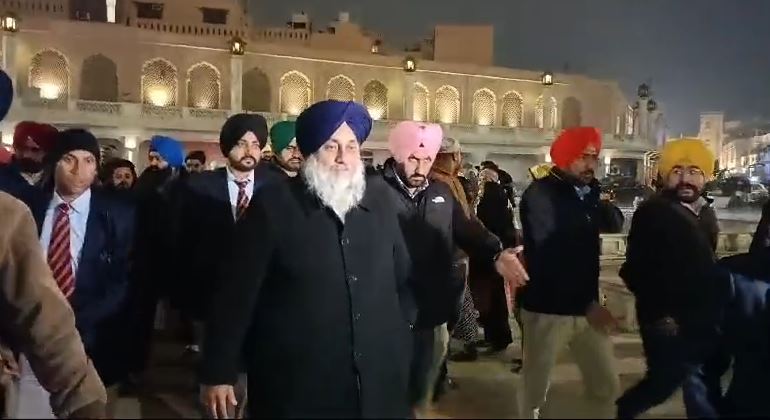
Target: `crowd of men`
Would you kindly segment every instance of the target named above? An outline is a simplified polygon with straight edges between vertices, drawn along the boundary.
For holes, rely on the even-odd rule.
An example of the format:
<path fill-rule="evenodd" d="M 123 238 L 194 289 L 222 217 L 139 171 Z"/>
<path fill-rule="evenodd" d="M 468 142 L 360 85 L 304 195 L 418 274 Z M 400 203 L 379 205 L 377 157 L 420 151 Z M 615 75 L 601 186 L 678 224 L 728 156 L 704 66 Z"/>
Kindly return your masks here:
<path fill-rule="evenodd" d="M 670 141 L 661 152 L 659 194 L 639 207 L 629 235 L 628 258 L 620 274 L 636 298 L 648 370 L 644 379 L 621 395 L 610 337 L 618 323 L 599 298 L 601 233 L 622 230 L 623 213 L 603 198 L 595 174 L 603 142 L 599 130 L 587 127 L 568 128 L 551 144 L 552 168 L 532 172 L 533 181 L 520 200 L 521 231 L 515 228 L 510 175 L 491 162 L 483 162 L 476 177 L 462 176 L 462 147 L 436 124 L 407 121 L 396 124 L 387 137 L 392 157 L 377 169 L 365 165 L 360 153 L 373 125 L 364 105 L 330 100 L 311 105 L 295 120 L 269 125 L 256 114 L 234 114 L 223 124 L 218 141 L 226 166 L 208 171 L 205 152 L 185 153 L 182 142 L 159 135 L 150 139 L 147 168 L 138 176 L 130 160 L 103 161 L 96 137 L 84 129 L 59 130 L 42 122 L 20 122 L 14 134 L 13 153 L 0 168 L 0 293 L 0 346 L 4 415 L 11 418 L 114 417 L 120 384 L 140 385 L 150 356 L 157 305 L 162 300 L 181 313 L 188 352 L 200 353 L 199 376 L 202 415 L 214 418 L 267 417 L 424 418 L 448 382 L 446 360 L 471 361 L 478 357 L 478 323 L 482 324 L 489 352 L 501 352 L 513 342 L 508 317 L 513 309 L 522 330 L 523 357 L 512 368 L 523 375 L 519 404 L 523 418 L 538 418 L 547 398 L 551 373 L 562 350 L 570 349 L 600 418 L 635 418 L 683 388 L 689 417 L 769 415 L 766 373 L 770 367 L 770 320 L 767 312 L 770 210 L 762 221 L 750 253 L 719 262 L 715 255 L 718 224 L 702 188 L 713 170 L 713 157 L 699 140 Z M 9 81 L 0 72 L 0 111 L 7 112 L 13 92 Z M 451 335 L 465 343 L 462 353 L 448 354 Z M 733 366 L 730 389 L 721 390 L 721 378 Z M 262 157 L 269 144 L 271 157 Z"/>

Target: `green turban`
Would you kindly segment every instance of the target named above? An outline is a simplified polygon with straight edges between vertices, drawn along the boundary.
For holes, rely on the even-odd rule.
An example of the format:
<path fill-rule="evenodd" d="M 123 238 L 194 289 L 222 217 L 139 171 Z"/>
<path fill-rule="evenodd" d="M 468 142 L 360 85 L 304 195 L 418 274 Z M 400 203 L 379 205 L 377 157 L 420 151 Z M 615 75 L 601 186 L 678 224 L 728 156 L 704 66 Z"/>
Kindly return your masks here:
<path fill-rule="evenodd" d="M 280 154 L 292 141 L 296 137 L 295 130 L 296 125 L 294 121 L 282 121 L 273 125 L 270 130 L 270 136 L 273 153 Z"/>

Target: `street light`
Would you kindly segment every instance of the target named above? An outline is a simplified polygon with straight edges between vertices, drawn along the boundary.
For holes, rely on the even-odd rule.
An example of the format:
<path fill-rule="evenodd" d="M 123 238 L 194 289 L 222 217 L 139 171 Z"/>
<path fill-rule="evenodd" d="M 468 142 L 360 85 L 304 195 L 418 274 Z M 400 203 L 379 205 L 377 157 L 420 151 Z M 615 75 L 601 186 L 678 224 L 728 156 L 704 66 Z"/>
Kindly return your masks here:
<path fill-rule="evenodd" d="M 404 59 L 403 64 L 403 69 L 405 72 L 412 73 L 416 71 L 417 69 L 417 63 L 415 59 L 411 56 L 408 56 Z"/>
<path fill-rule="evenodd" d="M 13 13 L 10 12 L 2 16 L 2 28 L 4 31 L 14 33 L 18 31 L 18 20 L 17 16 Z"/>
<path fill-rule="evenodd" d="M 545 71 L 541 76 L 541 82 L 543 86 L 552 86 L 554 82 L 553 79 L 553 73 L 549 71 Z"/>
<path fill-rule="evenodd" d="M 232 55 L 244 55 L 245 51 L 245 47 L 246 43 L 239 36 L 234 36 L 230 41 L 230 47 Z"/>
<path fill-rule="evenodd" d="M 638 97 L 642 99 L 648 99 L 650 96 L 650 87 L 648 84 L 644 83 L 640 85 L 639 85 L 637 93 L 638 93 Z"/>

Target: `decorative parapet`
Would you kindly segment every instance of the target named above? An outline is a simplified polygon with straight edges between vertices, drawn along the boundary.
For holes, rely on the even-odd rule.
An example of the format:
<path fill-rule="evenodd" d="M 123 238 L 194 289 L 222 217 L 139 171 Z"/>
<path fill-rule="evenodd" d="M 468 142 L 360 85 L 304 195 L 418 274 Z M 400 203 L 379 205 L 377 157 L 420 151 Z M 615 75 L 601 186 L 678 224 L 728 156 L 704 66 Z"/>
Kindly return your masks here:
<path fill-rule="evenodd" d="M 118 103 L 110 102 L 95 101 L 77 100 L 76 103 L 76 108 L 78 111 L 92 113 L 116 115 L 120 115 L 122 110 L 122 104 Z"/>
<path fill-rule="evenodd" d="M 161 107 L 148 104 L 143 104 L 142 109 L 142 117 L 151 117 L 163 119 L 180 119 L 183 117 L 182 108 L 174 107 Z"/>
<path fill-rule="evenodd" d="M 216 119 L 223 120 L 229 117 L 229 111 L 225 110 L 211 109 L 189 108 L 185 108 L 189 116 L 193 118 L 197 118 Z"/>

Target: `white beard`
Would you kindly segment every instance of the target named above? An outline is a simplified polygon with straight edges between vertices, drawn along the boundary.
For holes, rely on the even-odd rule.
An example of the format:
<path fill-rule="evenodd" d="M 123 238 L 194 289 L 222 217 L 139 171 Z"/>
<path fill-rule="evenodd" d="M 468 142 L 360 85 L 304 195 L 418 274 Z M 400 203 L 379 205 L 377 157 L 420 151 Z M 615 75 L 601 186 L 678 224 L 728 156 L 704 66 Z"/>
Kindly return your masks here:
<path fill-rule="evenodd" d="M 313 154 L 305 162 L 302 169 L 304 177 L 311 192 L 318 196 L 322 203 L 333 210 L 344 224 L 346 214 L 352 209 L 359 204 L 363 197 L 366 187 L 365 171 L 362 163 L 353 172 L 339 172 L 330 170 L 322 166 Z"/>

